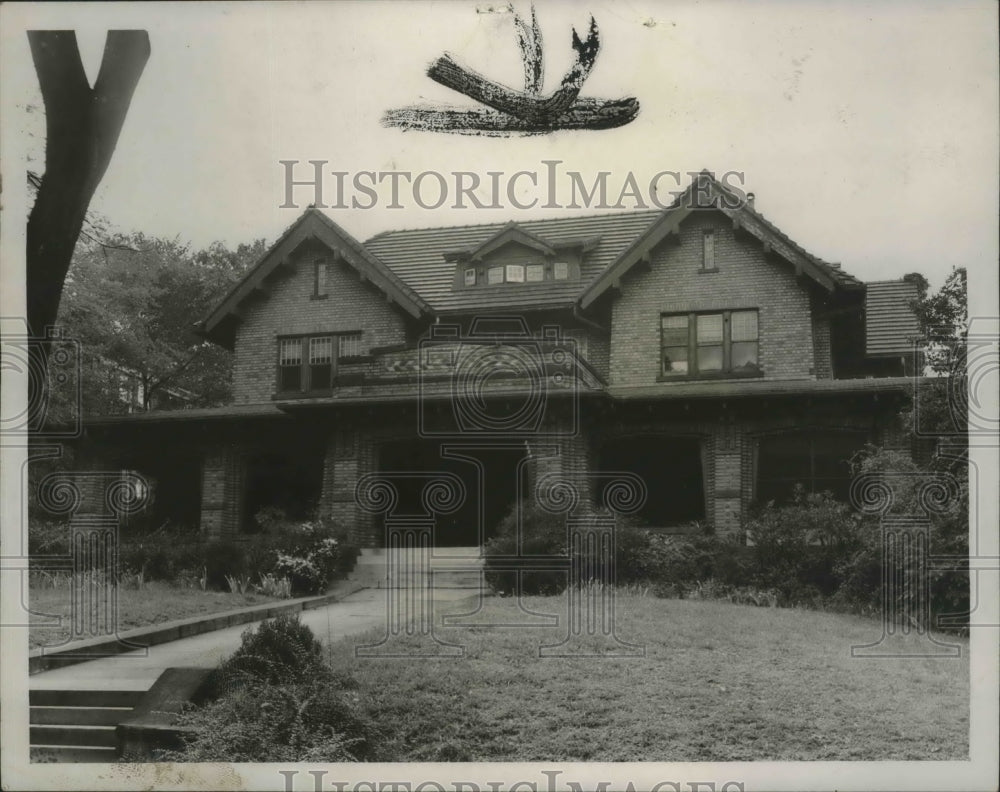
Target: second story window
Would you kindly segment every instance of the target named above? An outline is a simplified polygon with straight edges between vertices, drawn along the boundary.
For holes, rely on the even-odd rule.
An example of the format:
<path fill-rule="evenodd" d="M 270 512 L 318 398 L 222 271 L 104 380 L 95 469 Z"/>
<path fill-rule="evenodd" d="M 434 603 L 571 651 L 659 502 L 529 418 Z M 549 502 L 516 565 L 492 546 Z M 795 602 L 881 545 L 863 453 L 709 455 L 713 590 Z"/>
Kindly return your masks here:
<path fill-rule="evenodd" d="M 545 268 L 543 264 L 530 264 L 526 266 L 526 282 L 542 282 L 545 278 Z"/>
<path fill-rule="evenodd" d="M 333 362 L 333 336 L 322 336 L 310 338 L 308 342 L 309 346 L 309 389 L 331 388 L 332 384 Z"/>
<path fill-rule="evenodd" d="M 716 271 L 715 256 L 715 236 L 714 231 L 709 229 L 703 232 L 702 271 Z"/>
<path fill-rule="evenodd" d="M 663 377 L 682 376 L 758 376 L 760 372 L 758 361 L 758 312 L 754 310 L 705 312 L 661 315 L 661 373 Z"/>
<path fill-rule="evenodd" d="M 467 286 L 472 286 L 476 285 L 477 279 L 477 274 L 475 268 L 467 268 L 464 272 L 464 284 Z"/>
<path fill-rule="evenodd" d="M 361 355 L 361 333 L 351 333 L 338 336 L 338 358 L 343 359 L 357 357 Z"/>
<path fill-rule="evenodd" d="M 293 339 L 281 339 L 279 343 L 279 391 L 297 391 L 302 389 L 302 341 L 298 338 Z"/>
<path fill-rule="evenodd" d="M 501 266 L 494 266 L 487 269 L 488 284 L 491 285 L 499 284 L 504 282 L 504 268 Z"/>
<path fill-rule="evenodd" d="M 514 264 L 506 266 L 506 281 L 512 283 L 520 283 L 525 281 L 525 270 L 524 265 Z"/>
<path fill-rule="evenodd" d="M 558 261 L 553 263 L 553 278 L 556 280 L 561 280 L 568 279 L 569 275 L 569 266 L 567 262 L 562 262 Z"/>
<path fill-rule="evenodd" d="M 317 258 L 314 262 L 314 288 L 313 297 L 320 298 L 324 298 L 328 295 L 327 286 L 327 279 L 328 273 L 327 262 L 325 258 Z"/>

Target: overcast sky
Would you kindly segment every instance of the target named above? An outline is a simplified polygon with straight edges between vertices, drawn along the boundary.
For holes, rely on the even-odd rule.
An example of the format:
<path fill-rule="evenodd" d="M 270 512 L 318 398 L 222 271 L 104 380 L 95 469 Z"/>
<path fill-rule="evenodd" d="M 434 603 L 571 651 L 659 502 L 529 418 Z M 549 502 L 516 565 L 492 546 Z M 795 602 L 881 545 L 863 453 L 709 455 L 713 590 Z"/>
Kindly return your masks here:
<path fill-rule="evenodd" d="M 472 105 L 424 75 L 426 64 L 447 50 L 469 67 L 514 87 L 520 84 L 520 67 L 510 14 L 485 13 L 489 3 L 374 3 L 125 5 L 83 10 L 67 5 L 4 9 L 5 111 L 20 106 L 13 122 L 35 169 L 41 169 L 44 119 L 24 32 L 25 26 L 76 28 L 88 73 L 96 75 L 107 28 L 148 28 L 153 52 L 140 81 L 115 156 L 91 206 L 118 227 L 205 244 L 217 238 L 231 244 L 259 237 L 273 240 L 302 210 L 284 209 L 281 160 L 328 159 L 330 171 L 540 171 L 548 158 L 591 179 L 601 170 L 612 171 L 611 185 L 632 171 L 641 185 L 659 171 L 741 171 L 762 212 L 807 249 L 866 280 L 893 278 L 917 269 L 939 284 L 953 266 L 968 266 L 980 286 L 997 282 L 997 28 L 995 3 L 811 2 L 594 2 L 537 5 L 547 59 L 546 90 L 552 90 L 571 57 L 570 27 L 583 33 L 593 12 L 603 36 L 601 55 L 583 94 L 606 97 L 637 96 L 642 108 L 637 120 L 621 129 L 508 139 L 468 137 L 382 128 L 378 121 L 385 109 L 415 103 Z M 359 239 L 389 228 L 483 222 L 543 216 L 545 211 L 420 209 L 404 190 L 406 209 L 329 210 L 330 216 Z"/>

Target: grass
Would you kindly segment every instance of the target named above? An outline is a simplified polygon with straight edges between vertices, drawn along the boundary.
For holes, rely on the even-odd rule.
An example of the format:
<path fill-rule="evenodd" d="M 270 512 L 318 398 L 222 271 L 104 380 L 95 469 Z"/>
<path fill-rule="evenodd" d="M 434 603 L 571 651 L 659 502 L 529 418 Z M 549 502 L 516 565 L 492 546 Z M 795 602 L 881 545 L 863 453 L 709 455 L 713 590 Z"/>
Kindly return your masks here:
<path fill-rule="evenodd" d="M 239 594 L 217 591 L 204 591 L 197 587 L 184 587 L 156 581 L 146 581 L 139 588 L 119 587 L 118 606 L 118 630 L 123 631 L 203 614 L 209 614 L 274 601 L 276 598 L 253 593 Z M 29 603 L 32 611 L 29 638 L 29 648 L 60 645 L 70 637 L 71 590 L 67 584 L 60 586 L 32 586 L 29 591 Z M 49 619 L 39 614 L 49 614 L 62 617 L 62 625 L 48 626 Z"/>
<path fill-rule="evenodd" d="M 968 756 L 969 671 L 967 638 L 941 637 L 962 647 L 962 658 L 870 659 L 851 658 L 850 646 L 875 641 L 881 632 L 879 621 L 822 612 L 752 607 L 714 601 L 671 600 L 629 595 L 618 598 L 618 636 L 646 646 L 645 658 L 538 658 L 538 644 L 559 641 L 559 628 L 436 627 L 438 637 L 467 647 L 462 659 L 355 659 L 354 645 L 378 639 L 380 632 L 330 645 L 330 663 L 358 683 L 353 692 L 383 733 L 381 761 L 681 761 L 962 759 Z M 513 600 L 488 599 L 485 617 L 498 621 L 512 613 Z M 562 598 L 531 598 L 526 603 L 535 611 L 560 613 Z"/>

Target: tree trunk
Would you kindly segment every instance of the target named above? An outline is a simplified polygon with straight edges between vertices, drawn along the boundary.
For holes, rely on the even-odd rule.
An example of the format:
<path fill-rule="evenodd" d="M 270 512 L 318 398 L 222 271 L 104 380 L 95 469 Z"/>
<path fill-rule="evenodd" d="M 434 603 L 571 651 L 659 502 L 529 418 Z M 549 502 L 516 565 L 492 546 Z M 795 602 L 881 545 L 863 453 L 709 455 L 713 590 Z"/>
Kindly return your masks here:
<path fill-rule="evenodd" d="M 95 86 L 91 88 L 82 65 L 74 31 L 39 30 L 27 33 L 44 103 L 46 118 L 45 170 L 27 223 L 26 266 L 27 319 L 31 335 L 42 340 L 31 345 L 33 370 L 46 372 L 48 343 L 44 340 L 47 328 L 55 325 L 65 278 L 92 197 L 109 164 L 136 87 L 151 51 L 147 32 L 140 30 L 108 31 L 101 67 Z M 42 404 L 45 382 L 29 379 L 29 405 Z"/>

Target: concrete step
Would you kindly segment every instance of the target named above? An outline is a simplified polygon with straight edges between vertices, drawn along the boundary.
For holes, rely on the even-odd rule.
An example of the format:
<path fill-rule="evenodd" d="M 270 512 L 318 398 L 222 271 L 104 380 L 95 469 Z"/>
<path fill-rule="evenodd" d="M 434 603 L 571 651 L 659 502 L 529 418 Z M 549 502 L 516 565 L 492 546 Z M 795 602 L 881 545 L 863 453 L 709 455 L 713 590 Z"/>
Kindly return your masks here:
<path fill-rule="evenodd" d="M 115 690 L 97 689 L 83 690 L 30 689 L 29 694 L 29 706 L 64 707 L 123 707 L 130 708 L 135 706 L 145 693 L 141 690 Z"/>
<path fill-rule="evenodd" d="M 51 725 L 47 726 L 30 726 L 29 741 L 30 746 L 60 746 L 117 748 L 115 726 L 76 726 Z"/>
<path fill-rule="evenodd" d="M 116 726 L 127 718 L 134 711 L 130 708 L 68 707 L 36 707 L 30 707 L 29 716 L 29 722 L 33 725 L 74 726 Z"/>
<path fill-rule="evenodd" d="M 30 761 L 42 763 L 117 763 L 117 752 L 115 748 L 68 746 L 31 746 L 29 750 Z"/>

